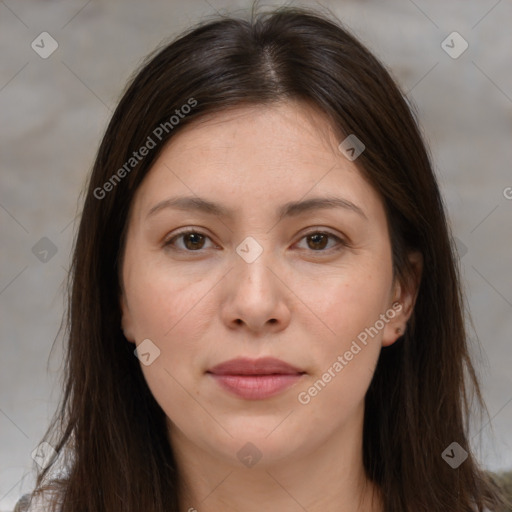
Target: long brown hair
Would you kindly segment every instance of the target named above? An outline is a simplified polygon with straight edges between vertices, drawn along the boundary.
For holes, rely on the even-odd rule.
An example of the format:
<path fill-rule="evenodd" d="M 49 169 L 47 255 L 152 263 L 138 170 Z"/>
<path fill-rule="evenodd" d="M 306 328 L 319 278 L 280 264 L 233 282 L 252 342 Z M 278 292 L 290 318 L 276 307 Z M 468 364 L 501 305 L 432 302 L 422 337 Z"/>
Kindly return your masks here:
<path fill-rule="evenodd" d="M 175 133 L 202 116 L 238 106 L 260 104 L 292 99 L 306 101 L 325 114 L 341 138 L 354 133 L 367 147 L 357 160 L 358 168 L 380 194 L 385 206 L 390 228 L 394 274 L 405 284 L 410 273 L 407 252 L 415 249 L 423 255 L 423 275 L 415 307 L 406 332 L 396 343 L 383 349 L 365 401 L 363 460 L 367 476 L 382 489 L 385 512 L 444 512 L 495 509 L 500 502 L 499 493 L 473 459 L 468 437 L 468 420 L 474 394 L 478 406 L 484 406 L 468 349 L 457 263 L 439 190 L 429 157 L 413 114 L 396 84 L 380 62 L 339 23 L 314 11 L 287 7 L 264 13 L 252 13 L 249 20 L 224 16 L 201 24 L 153 53 L 132 78 L 115 111 L 101 143 L 88 185 L 69 276 L 69 307 L 67 315 L 66 379 L 62 405 L 46 437 L 60 456 L 38 476 L 38 490 L 59 489 L 59 508 L 64 512 L 158 512 L 179 510 L 179 473 L 167 435 L 165 416 L 146 385 L 139 363 L 121 329 L 119 274 L 128 214 L 134 194 L 160 152 Z M 454 470 L 441 455 L 455 441 L 470 455 Z M 58 461 L 67 468 L 59 477 L 51 474 Z M 134 153 L 144 146 L 150 149 L 135 160 Z"/>

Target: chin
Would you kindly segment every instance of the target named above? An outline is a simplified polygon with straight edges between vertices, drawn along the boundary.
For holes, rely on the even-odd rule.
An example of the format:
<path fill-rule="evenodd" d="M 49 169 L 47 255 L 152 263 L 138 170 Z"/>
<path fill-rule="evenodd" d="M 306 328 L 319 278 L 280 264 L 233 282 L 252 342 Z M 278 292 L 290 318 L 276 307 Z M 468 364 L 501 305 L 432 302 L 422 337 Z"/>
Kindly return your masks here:
<path fill-rule="evenodd" d="M 287 430 L 283 425 L 279 426 L 283 417 L 258 421 L 253 419 L 241 421 L 226 428 L 234 437 L 223 436 L 222 440 L 212 446 L 222 457 L 228 459 L 228 463 L 232 464 L 234 455 L 236 464 L 251 467 L 256 466 L 260 469 L 268 468 L 290 457 L 299 449 L 303 448 L 307 440 L 301 441 L 300 436 Z"/>

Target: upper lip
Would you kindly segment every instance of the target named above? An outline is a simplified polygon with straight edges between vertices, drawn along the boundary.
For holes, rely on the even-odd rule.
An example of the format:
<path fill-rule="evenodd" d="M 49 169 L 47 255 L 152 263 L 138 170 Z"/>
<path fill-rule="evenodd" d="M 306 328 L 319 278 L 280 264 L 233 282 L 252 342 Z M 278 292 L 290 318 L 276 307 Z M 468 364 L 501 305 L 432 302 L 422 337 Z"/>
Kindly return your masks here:
<path fill-rule="evenodd" d="M 236 358 L 219 364 L 208 370 L 208 373 L 212 373 L 218 375 L 259 375 L 282 374 L 301 374 L 305 372 L 281 360 L 270 357 L 264 357 L 259 359 L 241 358 Z"/>

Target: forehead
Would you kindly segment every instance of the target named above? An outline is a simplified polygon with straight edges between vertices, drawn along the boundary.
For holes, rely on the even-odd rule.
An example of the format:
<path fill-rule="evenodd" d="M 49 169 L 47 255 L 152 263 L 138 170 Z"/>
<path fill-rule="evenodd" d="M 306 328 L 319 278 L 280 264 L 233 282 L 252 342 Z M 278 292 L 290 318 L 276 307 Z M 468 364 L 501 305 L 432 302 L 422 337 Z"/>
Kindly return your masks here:
<path fill-rule="evenodd" d="M 273 202 L 295 201 L 308 195 L 331 194 L 336 191 L 342 192 L 348 201 L 381 201 L 354 163 L 346 159 L 338 149 L 339 139 L 325 115 L 306 104 L 298 102 L 285 102 L 276 104 L 241 107 L 209 115 L 185 127 L 171 139 L 141 184 L 135 198 L 134 211 L 141 217 L 156 203 L 175 193 L 215 198 L 236 208 L 261 209 Z"/>
<path fill-rule="evenodd" d="M 312 160 L 327 164 L 338 156 L 337 139 L 331 125 L 323 114 L 304 103 L 295 101 L 240 107 L 210 115 L 188 126 L 171 141 L 167 149 L 171 152 L 179 145 L 179 151 L 187 154 L 187 158 L 197 160 L 211 157 L 220 162 L 223 157 L 227 160 L 242 160 L 252 164 L 289 166 L 296 162 L 302 162 L 306 164 Z"/>

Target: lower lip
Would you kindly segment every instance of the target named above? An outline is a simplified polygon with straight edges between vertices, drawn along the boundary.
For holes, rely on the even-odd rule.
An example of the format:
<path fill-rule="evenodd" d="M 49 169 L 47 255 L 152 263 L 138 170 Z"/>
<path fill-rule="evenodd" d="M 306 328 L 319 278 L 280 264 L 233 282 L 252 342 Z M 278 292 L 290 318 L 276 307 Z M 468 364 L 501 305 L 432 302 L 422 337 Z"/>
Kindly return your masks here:
<path fill-rule="evenodd" d="M 283 374 L 261 375 L 224 375 L 210 374 L 219 384 L 222 387 L 228 391 L 244 399 L 251 400 L 259 400 L 271 397 L 282 392 L 299 381 L 303 374 Z"/>

